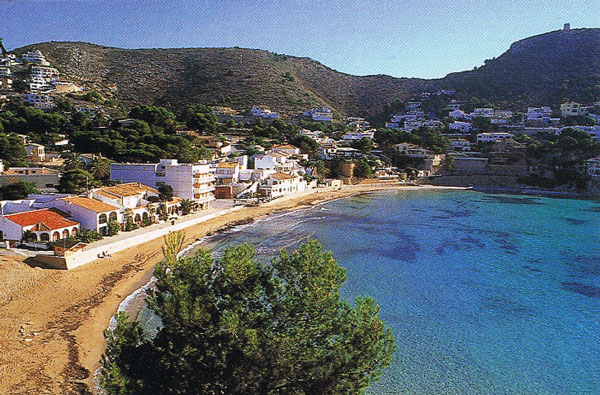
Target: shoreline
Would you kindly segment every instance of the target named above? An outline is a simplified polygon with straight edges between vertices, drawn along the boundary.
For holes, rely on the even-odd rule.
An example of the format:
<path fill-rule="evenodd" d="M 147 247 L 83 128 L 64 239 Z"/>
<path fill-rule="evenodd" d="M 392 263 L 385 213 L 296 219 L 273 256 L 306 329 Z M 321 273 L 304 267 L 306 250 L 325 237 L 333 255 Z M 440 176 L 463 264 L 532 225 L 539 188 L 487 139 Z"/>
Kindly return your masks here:
<path fill-rule="evenodd" d="M 0 292 L 0 393 L 92 393 L 96 390 L 93 373 L 99 368 L 100 357 L 106 348 L 103 333 L 121 304 L 134 292 L 147 284 L 152 275 L 154 266 L 162 259 L 161 247 L 164 241 L 160 238 L 114 254 L 112 258 L 95 261 L 70 271 L 34 268 L 27 265 L 18 257 L 0 256 L 0 276 L 3 285 L 11 285 L 6 295 Z M 464 187 L 388 185 L 371 184 L 367 185 L 345 186 L 340 190 L 329 190 L 272 202 L 256 207 L 248 207 L 186 228 L 185 247 L 231 223 L 251 218 L 256 220 L 273 214 L 307 208 L 329 201 L 379 191 L 444 191 L 469 189 Z"/>

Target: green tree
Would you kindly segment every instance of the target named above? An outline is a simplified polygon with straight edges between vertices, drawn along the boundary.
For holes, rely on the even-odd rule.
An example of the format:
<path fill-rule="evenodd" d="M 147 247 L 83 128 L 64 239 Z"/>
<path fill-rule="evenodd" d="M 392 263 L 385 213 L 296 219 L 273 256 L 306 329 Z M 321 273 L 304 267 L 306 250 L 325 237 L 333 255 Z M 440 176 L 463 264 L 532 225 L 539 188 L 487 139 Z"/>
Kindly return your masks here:
<path fill-rule="evenodd" d="M 165 258 L 155 269 L 157 284 L 149 299 L 149 307 L 161 318 L 163 326 L 154 337 L 149 339 L 142 330 L 139 323 L 129 321 L 122 315 L 118 316 L 116 330 L 106 333 L 108 347 L 102 359 L 101 387 L 110 394 L 151 393 L 203 393 L 286 394 L 317 393 L 322 394 L 359 393 L 376 380 L 390 363 L 395 346 L 391 331 L 379 318 L 379 308 L 371 297 L 358 297 L 354 308 L 340 297 L 339 291 L 346 278 L 344 270 L 338 265 L 330 252 L 325 252 L 317 241 L 312 240 L 292 252 L 284 251 L 268 265 L 257 261 L 253 247 L 244 244 L 226 249 L 220 259 L 213 258 L 208 251 L 201 250 L 192 257 L 176 258 L 184 239 L 181 235 L 172 234 L 163 250 Z"/>
<path fill-rule="evenodd" d="M 13 134 L 6 135 L 6 134 L 0 132 L 0 159 L 2 159 L 5 166 L 9 167 L 14 166 L 22 166 L 26 165 L 27 154 L 25 149 L 23 145 L 23 141 L 17 136 Z"/>
<path fill-rule="evenodd" d="M 159 197 L 160 201 L 171 201 L 174 195 L 173 188 L 172 186 L 165 184 L 158 186 Z"/>
<path fill-rule="evenodd" d="M 5 185 L 0 187 L 0 200 L 14 200 L 25 199 L 30 194 L 37 193 L 39 191 L 36 185 L 32 183 L 23 181 L 21 181 L 14 183 Z"/>
<path fill-rule="evenodd" d="M 64 193 L 80 194 L 80 193 L 84 192 L 90 188 L 95 187 L 97 183 L 92 174 L 84 170 L 78 169 L 73 169 L 65 172 L 60 179 L 57 188 L 59 192 Z"/>
<path fill-rule="evenodd" d="M 113 236 L 119 233 L 120 229 L 120 225 L 117 221 L 113 219 L 108 222 L 108 234 L 109 236 Z"/>
<path fill-rule="evenodd" d="M 372 169 L 367 160 L 363 158 L 359 160 L 354 169 L 354 176 L 358 178 L 368 178 L 372 176 Z"/>

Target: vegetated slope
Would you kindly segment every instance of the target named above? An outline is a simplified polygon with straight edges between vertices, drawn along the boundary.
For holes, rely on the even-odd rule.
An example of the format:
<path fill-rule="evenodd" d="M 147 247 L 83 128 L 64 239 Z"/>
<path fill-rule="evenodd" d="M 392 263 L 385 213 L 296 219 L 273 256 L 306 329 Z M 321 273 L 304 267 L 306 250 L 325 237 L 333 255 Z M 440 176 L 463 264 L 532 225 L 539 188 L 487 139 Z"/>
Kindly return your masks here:
<path fill-rule="evenodd" d="M 527 38 L 513 43 L 509 50 L 496 59 L 487 60 L 484 65 L 476 70 L 450 74 L 440 81 L 443 86 L 457 89 L 465 96 L 476 96 L 498 103 L 529 105 L 543 105 L 558 104 L 565 98 L 587 103 L 600 99 L 600 29 L 576 29 L 568 31 L 559 30 Z"/>
<path fill-rule="evenodd" d="M 442 79 L 430 80 L 411 78 L 396 78 L 384 75 L 356 76 L 338 72 L 311 59 L 275 54 L 268 51 L 236 48 L 128 49 L 112 48 L 77 42 L 49 42 L 27 46 L 14 51 L 20 53 L 33 48 L 41 50 L 53 64 L 59 67 L 65 77 L 80 82 L 129 106 L 142 103 L 170 106 L 199 103 L 228 105 L 240 109 L 248 109 L 254 104 L 270 105 L 274 110 L 292 114 L 315 106 L 326 105 L 343 115 L 371 115 L 381 111 L 386 103 L 410 98 L 421 92 L 440 88 L 457 89 L 459 97 L 475 96 L 514 108 L 537 104 L 542 105 L 556 104 L 565 98 L 587 102 L 600 99 L 600 29 L 576 29 L 569 31 L 555 31 L 521 40 L 511 45 L 510 49 L 498 58 L 486 61 L 485 65 L 475 70 L 450 74 Z"/>
<path fill-rule="evenodd" d="M 342 114 L 365 114 L 379 110 L 387 103 L 399 98 L 404 99 L 415 93 L 426 89 L 430 82 L 419 79 L 400 79 L 382 75 L 358 77 L 338 72 L 310 59 L 276 54 L 261 50 L 233 48 L 139 49 L 122 49 L 75 42 L 48 42 L 27 46 L 14 52 L 21 53 L 33 48 L 41 50 L 52 64 L 57 66 L 65 77 L 84 84 L 129 105 L 144 103 L 172 106 L 197 103 L 230 105 L 235 108 L 248 109 L 254 104 L 269 105 L 275 110 L 293 113 L 326 104 Z"/>

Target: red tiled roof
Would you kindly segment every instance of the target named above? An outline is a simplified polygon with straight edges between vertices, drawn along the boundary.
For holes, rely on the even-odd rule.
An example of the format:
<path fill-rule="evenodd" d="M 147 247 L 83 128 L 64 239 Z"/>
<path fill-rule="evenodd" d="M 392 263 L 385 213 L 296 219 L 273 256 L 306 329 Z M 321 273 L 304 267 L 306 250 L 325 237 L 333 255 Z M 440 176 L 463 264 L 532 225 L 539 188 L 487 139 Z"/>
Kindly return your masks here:
<path fill-rule="evenodd" d="M 41 230 L 54 230 L 78 225 L 78 223 L 70 220 L 61 215 L 58 210 L 50 209 L 44 209 L 8 215 L 4 217 L 23 227 L 35 225 Z"/>

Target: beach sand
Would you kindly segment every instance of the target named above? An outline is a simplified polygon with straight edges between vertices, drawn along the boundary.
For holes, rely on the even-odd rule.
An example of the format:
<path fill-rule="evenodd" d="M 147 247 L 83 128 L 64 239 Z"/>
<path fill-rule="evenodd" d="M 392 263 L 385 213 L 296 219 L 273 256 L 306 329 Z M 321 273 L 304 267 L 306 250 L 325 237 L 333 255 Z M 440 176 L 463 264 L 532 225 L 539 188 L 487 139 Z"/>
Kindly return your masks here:
<path fill-rule="evenodd" d="M 70 271 L 35 268 L 24 263 L 22 257 L 14 255 L 0 255 L 0 394 L 80 393 L 95 393 L 93 374 L 100 366 L 99 361 L 105 347 L 103 332 L 121 302 L 129 295 L 148 281 L 155 265 L 162 257 L 161 250 L 162 238 L 114 254 L 111 258 L 99 260 Z M 383 185 L 369 184 L 345 187 L 341 190 L 325 191 L 288 200 L 274 201 L 268 205 L 245 208 L 186 229 L 186 245 L 205 235 L 230 223 L 251 218 L 256 219 L 279 211 L 295 209 L 329 200 L 367 192 L 385 189 L 421 190 L 428 189 L 449 189 L 444 187 Z"/>

